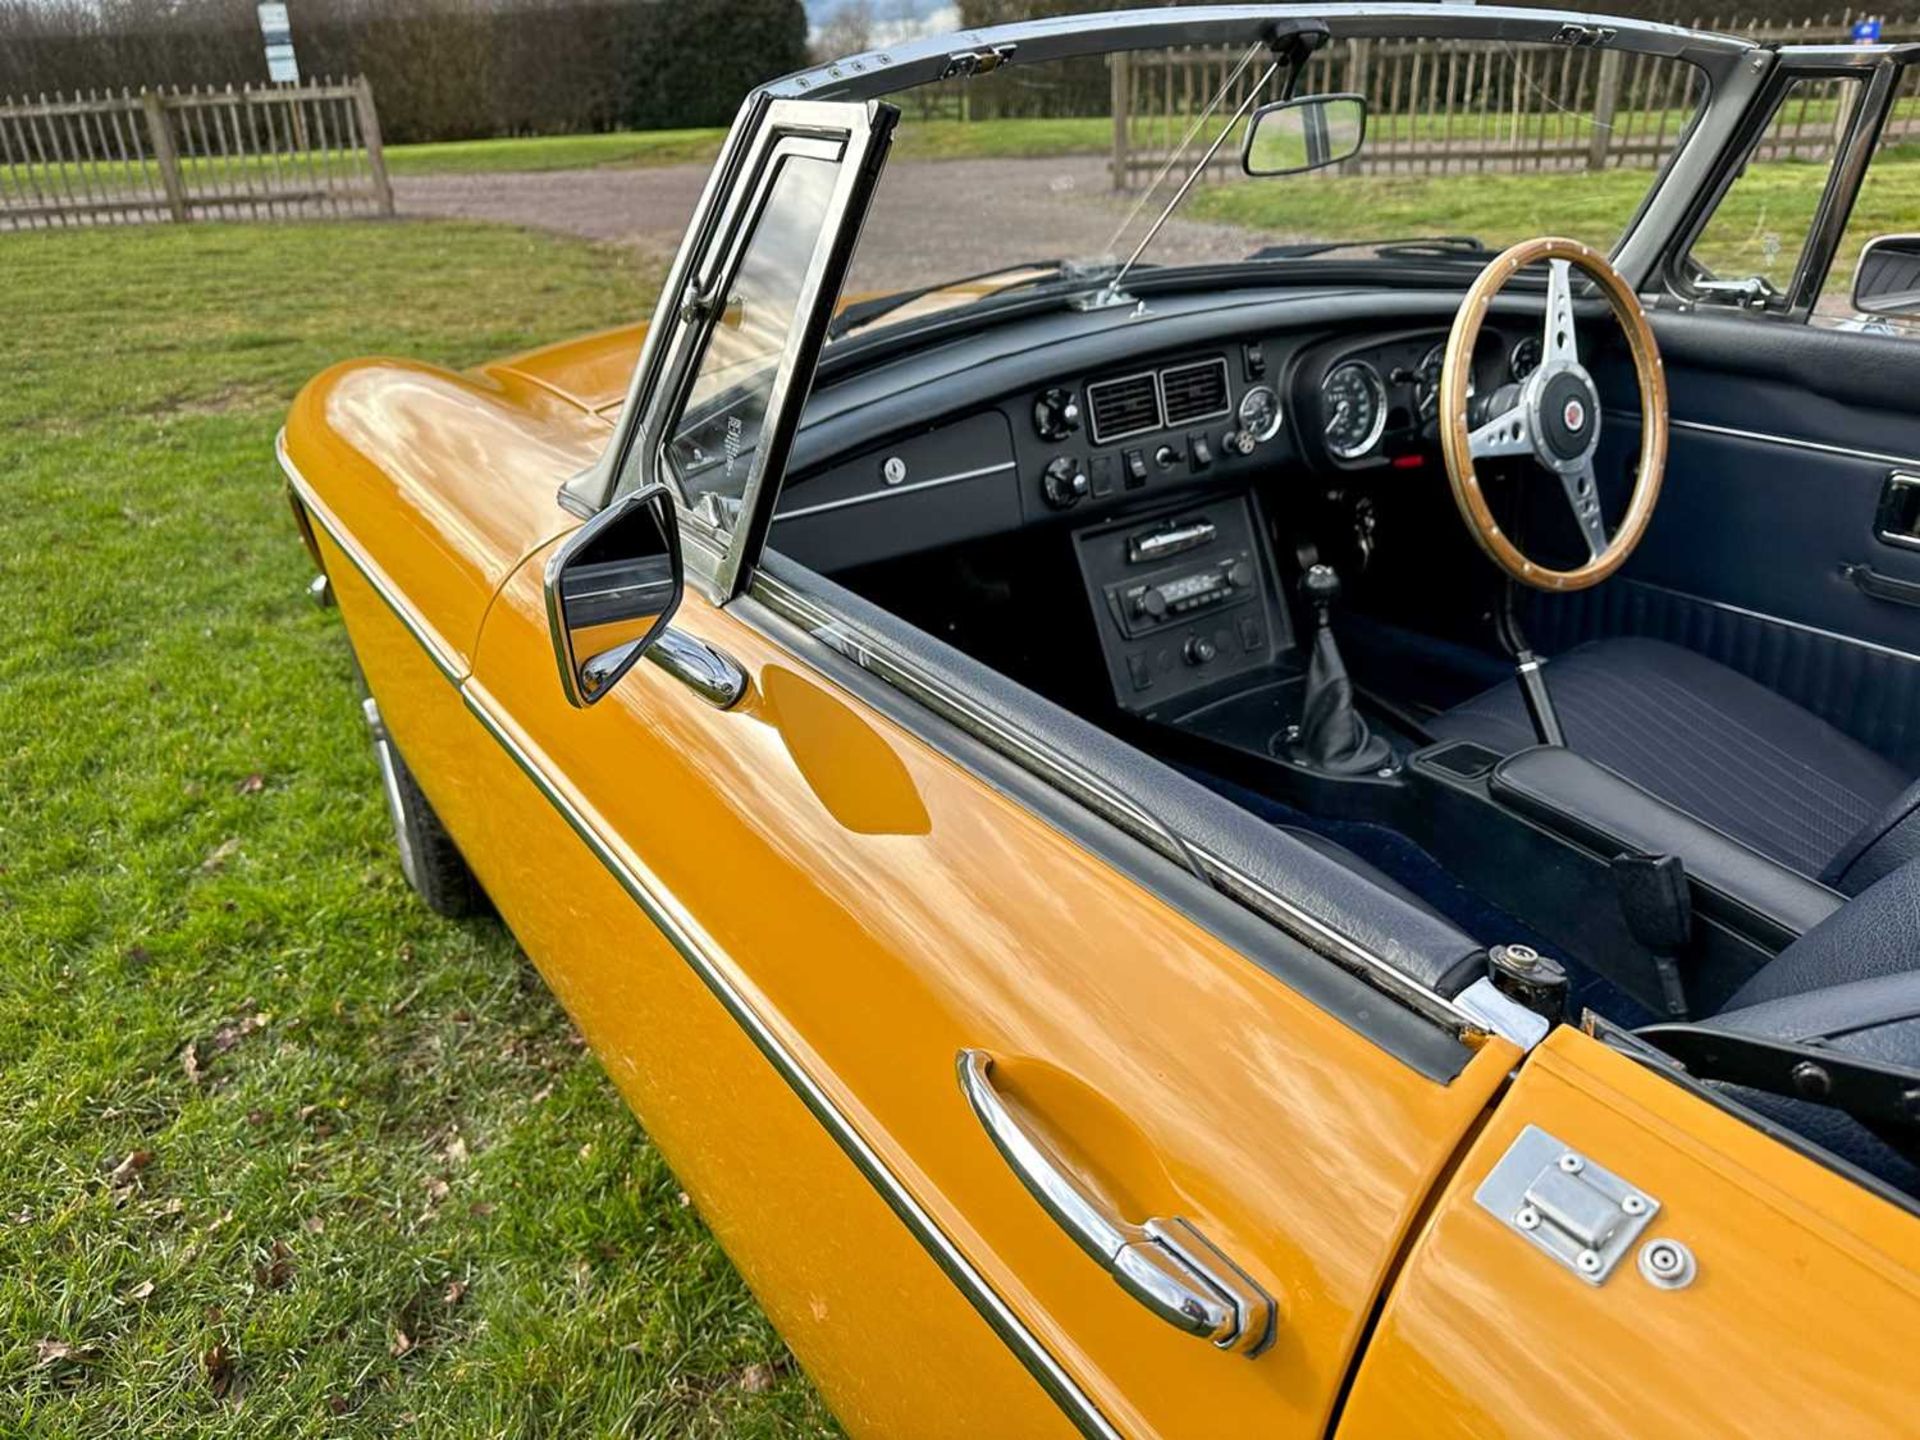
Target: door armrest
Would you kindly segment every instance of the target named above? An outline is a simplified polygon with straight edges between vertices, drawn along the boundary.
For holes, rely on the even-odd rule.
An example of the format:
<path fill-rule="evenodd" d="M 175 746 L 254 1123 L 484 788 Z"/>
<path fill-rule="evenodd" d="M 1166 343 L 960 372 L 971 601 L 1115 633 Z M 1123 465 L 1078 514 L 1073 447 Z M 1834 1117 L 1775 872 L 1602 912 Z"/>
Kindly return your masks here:
<path fill-rule="evenodd" d="M 1501 806 L 1606 859 L 1623 852 L 1677 855 L 1684 864 L 1696 909 L 1771 950 L 1780 950 L 1842 905 L 1842 895 L 1758 852 L 1648 792 L 1618 774 L 1564 747 L 1539 746 L 1510 756 L 1496 766 L 1490 780 L 1490 793 Z"/>

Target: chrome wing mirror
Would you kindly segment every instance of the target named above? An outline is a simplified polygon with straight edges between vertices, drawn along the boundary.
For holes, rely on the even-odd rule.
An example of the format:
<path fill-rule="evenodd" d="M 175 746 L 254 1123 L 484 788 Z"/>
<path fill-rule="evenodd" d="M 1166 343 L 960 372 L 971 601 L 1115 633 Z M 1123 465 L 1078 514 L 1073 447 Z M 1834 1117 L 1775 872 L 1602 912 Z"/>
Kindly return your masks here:
<path fill-rule="evenodd" d="M 621 496 L 574 532 L 549 559 L 544 574 L 546 609 L 564 692 L 571 705 L 584 708 L 604 697 L 627 671 L 664 636 L 683 595 L 684 571 L 673 502 L 666 486 L 654 485 Z"/>
<path fill-rule="evenodd" d="M 1892 234 L 1874 237 L 1863 248 L 1855 271 L 1851 304 L 1857 312 L 1871 315 L 1920 316 L 1920 234 Z"/>
<path fill-rule="evenodd" d="M 1325 94 L 1276 102 L 1256 109 L 1249 120 L 1242 143 L 1241 164 L 1246 174 L 1257 177 L 1281 176 L 1318 169 L 1345 161 L 1359 152 L 1365 139 L 1367 104 L 1360 94 Z"/>

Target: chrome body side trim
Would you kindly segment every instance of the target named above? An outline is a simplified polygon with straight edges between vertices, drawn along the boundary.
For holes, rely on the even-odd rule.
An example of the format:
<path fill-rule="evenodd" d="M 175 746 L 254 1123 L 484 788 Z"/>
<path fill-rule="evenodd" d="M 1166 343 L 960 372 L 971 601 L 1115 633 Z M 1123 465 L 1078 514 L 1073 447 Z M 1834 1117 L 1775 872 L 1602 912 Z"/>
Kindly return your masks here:
<path fill-rule="evenodd" d="M 1016 462 L 1010 460 L 994 464 L 825 502 L 810 506 L 776 511 L 772 518 L 774 525 L 786 520 L 831 512 L 920 491 L 924 491 L 1016 469 Z"/>
<path fill-rule="evenodd" d="M 275 444 L 279 462 L 312 514 L 459 693 L 466 707 L 670 943 L 946 1276 L 1081 1434 L 1091 1440 L 1121 1440 L 1120 1432 L 996 1291 L 808 1072 L 736 985 L 543 771 L 539 761 L 480 687 L 436 647 L 430 632 L 317 498 L 286 453 L 284 430 Z M 671 654 L 657 644 L 648 654 L 681 679 Z"/>
<path fill-rule="evenodd" d="M 839 654 L 899 690 L 1169 860 L 1174 861 L 1322 955 L 1395 998 L 1459 1039 L 1480 1028 L 1440 993 L 1402 973 L 1386 960 L 1142 809 L 1076 761 L 1022 733 L 802 593 L 760 569 L 755 575 L 750 593 L 775 614 L 813 634 Z"/>
<path fill-rule="evenodd" d="M 445 678 L 458 686 L 468 670 L 463 661 L 448 649 L 445 642 L 412 611 L 399 596 L 396 588 L 374 561 L 346 539 L 343 527 L 299 471 L 287 453 L 284 428 L 276 435 L 275 456 L 288 482 L 306 508 L 310 520 L 319 524 L 423 649 Z"/>

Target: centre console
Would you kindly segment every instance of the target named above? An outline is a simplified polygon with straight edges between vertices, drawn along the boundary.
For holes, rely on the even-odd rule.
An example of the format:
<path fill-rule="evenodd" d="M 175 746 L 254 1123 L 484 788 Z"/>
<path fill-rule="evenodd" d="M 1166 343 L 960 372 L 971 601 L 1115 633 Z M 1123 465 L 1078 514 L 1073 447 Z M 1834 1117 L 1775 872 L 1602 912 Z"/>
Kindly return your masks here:
<path fill-rule="evenodd" d="M 1146 718 L 1169 718 L 1182 712 L 1203 692 L 1262 678 L 1293 645 L 1293 635 L 1261 534 L 1254 499 L 1245 494 L 1190 503 L 1081 529 L 1074 534 L 1075 550 L 1097 626 L 1113 697 L 1122 710 Z"/>

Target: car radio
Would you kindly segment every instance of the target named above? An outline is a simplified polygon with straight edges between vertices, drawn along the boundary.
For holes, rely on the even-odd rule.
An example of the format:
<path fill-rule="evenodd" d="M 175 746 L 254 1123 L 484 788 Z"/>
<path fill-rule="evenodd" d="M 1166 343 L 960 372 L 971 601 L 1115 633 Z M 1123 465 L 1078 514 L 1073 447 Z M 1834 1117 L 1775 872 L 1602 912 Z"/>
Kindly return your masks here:
<path fill-rule="evenodd" d="M 1269 566 L 1252 497 L 1242 493 L 1185 505 L 1176 511 L 1097 524 L 1075 532 L 1075 546 L 1088 597 L 1099 619 L 1101 647 L 1116 702 L 1139 714 L 1168 713 L 1198 691 L 1265 670 L 1292 643 L 1288 620 L 1268 582 Z"/>
<path fill-rule="evenodd" d="M 1130 636 L 1144 634 L 1195 613 L 1224 605 L 1249 593 L 1256 575 L 1250 556 L 1243 552 L 1199 566 L 1139 582 L 1121 582 L 1109 587 L 1109 602 L 1123 631 Z"/>

